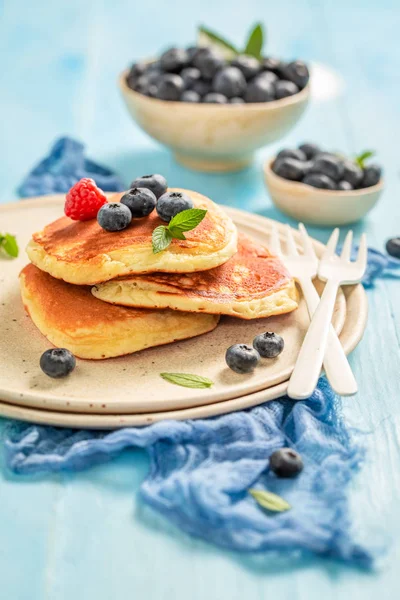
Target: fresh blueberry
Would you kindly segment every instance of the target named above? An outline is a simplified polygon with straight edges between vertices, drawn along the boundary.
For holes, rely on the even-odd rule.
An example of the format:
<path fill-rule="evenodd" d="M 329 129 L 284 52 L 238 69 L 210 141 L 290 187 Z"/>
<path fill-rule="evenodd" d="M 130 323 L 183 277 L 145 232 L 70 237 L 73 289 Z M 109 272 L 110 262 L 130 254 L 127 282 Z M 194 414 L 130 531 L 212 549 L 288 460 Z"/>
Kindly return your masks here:
<path fill-rule="evenodd" d="M 184 91 L 180 99 L 183 102 L 200 103 L 201 101 L 201 97 L 198 93 L 193 90 L 187 90 L 185 91 Z"/>
<path fill-rule="evenodd" d="M 185 89 L 192 89 L 193 84 L 201 79 L 201 74 L 199 70 L 193 67 L 188 67 L 184 69 L 183 69 L 180 74 L 183 80 L 185 87 Z"/>
<path fill-rule="evenodd" d="M 279 81 L 279 79 L 277 75 L 272 71 L 262 71 L 257 77 L 257 79 L 263 79 L 271 83 L 275 83 Z"/>
<path fill-rule="evenodd" d="M 307 160 L 314 158 L 317 154 L 321 152 L 319 147 L 315 144 L 311 143 L 304 143 L 298 147 L 306 156 Z"/>
<path fill-rule="evenodd" d="M 150 97 L 155 98 L 157 97 L 158 90 L 158 86 L 154 84 L 150 84 L 144 94 Z"/>
<path fill-rule="evenodd" d="M 229 101 L 228 100 L 226 96 L 220 93 L 214 92 L 210 92 L 204 96 L 202 101 L 205 103 L 210 103 L 225 104 Z"/>
<path fill-rule="evenodd" d="M 170 73 L 177 73 L 181 71 L 189 62 L 189 58 L 186 50 L 179 48 L 170 48 L 161 55 L 160 60 L 160 64 L 163 70 Z"/>
<path fill-rule="evenodd" d="M 270 57 L 262 60 L 261 65 L 262 69 L 266 71 L 271 71 L 275 73 L 276 75 L 280 76 L 284 67 L 284 63 L 281 61 L 277 59 Z"/>
<path fill-rule="evenodd" d="M 244 104 L 245 102 L 243 98 L 239 97 L 234 97 L 229 100 L 230 105 L 231 104 Z"/>
<path fill-rule="evenodd" d="M 301 61 L 297 60 L 287 64 L 283 67 L 282 72 L 283 78 L 293 82 L 302 90 L 307 84 L 309 80 L 309 72 L 307 67 L 305 63 Z"/>
<path fill-rule="evenodd" d="M 177 214 L 185 210 L 192 209 L 194 206 L 192 199 L 186 194 L 182 192 L 167 192 L 159 198 L 156 207 L 158 215 L 162 220 L 168 222 Z"/>
<path fill-rule="evenodd" d="M 157 98 L 162 100 L 171 101 L 178 101 L 184 89 L 184 84 L 182 79 L 179 75 L 167 73 L 161 76 L 159 82 L 157 92 Z"/>
<path fill-rule="evenodd" d="M 199 48 L 197 47 L 199 46 L 191 46 L 186 49 L 187 54 L 190 62 L 192 61 Z"/>
<path fill-rule="evenodd" d="M 375 164 L 370 164 L 363 169 L 363 178 L 359 187 L 363 188 L 370 187 L 376 185 L 380 181 L 382 173 L 381 167 Z"/>
<path fill-rule="evenodd" d="M 132 181 L 130 188 L 145 188 L 150 190 L 153 192 L 157 199 L 162 195 L 166 193 L 168 187 L 166 178 L 159 174 L 153 174 L 151 175 L 146 175 L 139 177 Z"/>
<path fill-rule="evenodd" d="M 297 85 L 290 81 L 280 80 L 275 83 L 275 94 L 277 99 L 280 99 L 291 96 L 298 93 L 299 89 Z"/>
<path fill-rule="evenodd" d="M 147 68 L 147 64 L 143 62 L 139 62 L 132 65 L 127 77 L 127 81 L 129 86 L 132 87 L 139 77 L 144 74 Z"/>
<path fill-rule="evenodd" d="M 64 348 L 55 348 L 44 351 L 40 359 L 40 367 L 45 374 L 53 378 L 61 378 L 70 374 L 74 369 L 76 365 L 76 360 L 74 355 L 68 350 Z"/>
<path fill-rule="evenodd" d="M 323 174 L 315 173 L 308 173 L 304 178 L 302 182 L 303 183 L 317 188 L 331 190 L 335 190 L 336 188 L 335 182 L 328 176 Z"/>
<path fill-rule="evenodd" d="M 253 347 L 257 350 L 261 357 L 266 358 L 274 358 L 278 356 L 283 350 L 284 346 L 284 341 L 282 337 L 274 333 L 270 332 L 266 332 L 256 336 L 253 341 Z"/>
<path fill-rule="evenodd" d="M 107 203 L 101 207 L 97 215 L 97 220 L 100 226 L 105 230 L 109 232 L 115 232 L 123 230 L 127 228 L 131 222 L 132 216 L 130 209 L 125 204 L 117 203 Z"/>
<path fill-rule="evenodd" d="M 306 161 L 307 158 L 304 152 L 300 149 L 283 149 L 277 154 L 276 159 L 277 160 L 278 160 L 282 158 L 293 158 L 297 160 L 304 161 Z"/>
<path fill-rule="evenodd" d="M 199 69 L 203 78 L 207 80 L 212 80 L 216 73 L 220 69 L 225 65 L 225 61 L 223 57 L 216 50 L 212 48 L 199 48 L 194 57 L 192 61 L 194 67 Z"/>
<path fill-rule="evenodd" d="M 212 82 L 212 87 L 214 92 L 221 94 L 228 98 L 239 96 L 243 95 L 246 89 L 246 80 L 242 72 L 239 68 L 232 66 L 226 67 L 217 72 Z"/>
<path fill-rule="evenodd" d="M 337 156 L 325 154 L 319 154 L 315 159 L 311 172 L 326 175 L 335 181 L 341 180 L 344 172 L 343 161 L 339 158 Z"/>
<path fill-rule="evenodd" d="M 398 238 L 392 238 L 387 241 L 386 246 L 386 250 L 388 254 L 396 258 L 400 259 L 400 237 L 396 237 Z"/>
<path fill-rule="evenodd" d="M 260 72 L 261 68 L 260 62 L 254 57 L 246 55 L 238 55 L 231 63 L 232 66 L 240 69 L 246 80 L 249 80 L 253 78 Z"/>
<path fill-rule="evenodd" d="M 148 88 L 150 84 L 149 78 L 148 77 L 146 73 L 142 75 L 134 82 L 133 89 L 138 92 L 143 94 L 147 94 Z"/>
<path fill-rule="evenodd" d="M 202 97 L 211 92 L 211 82 L 200 79 L 192 84 L 192 90 L 199 94 Z"/>
<path fill-rule="evenodd" d="M 266 102 L 271 101 L 275 99 L 275 94 L 274 85 L 261 75 L 251 81 L 248 85 L 247 89 L 245 93 L 244 98 L 247 103 L 253 103 Z"/>
<path fill-rule="evenodd" d="M 133 218 L 141 218 L 149 215 L 155 208 L 157 200 L 154 194 L 151 190 L 144 188 L 132 188 L 122 196 L 120 202 L 125 205 L 130 209 Z"/>
<path fill-rule="evenodd" d="M 274 161 L 272 168 L 273 172 L 279 176 L 289 180 L 296 181 L 300 181 L 304 176 L 304 163 L 300 161 L 293 158 L 282 158 Z"/>
<path fill-rule="evenodd" d="M 225 359 L 228 367 L 237 373 L 242 374 L 252 372 L 259 362 L 260 356 L 258 352 L 251 346 L 244 344 L 234 344 L 227 349 Z"/>
<path fill-rule="evenodd" d="M 290 448 L 282 448 L 272 453 L 269 459 L 269 467 L 278 477 L 287 478 L 297 476 L 303 469 L 303 462 L 301 456 L 294 450 Z"/>
<path fill-rule="evenodd" d="M 351 184 L 351 183 L 345 180 L 342 180 L 338 182 L 337 186 L 337 190 L 344 191 L 350 191 L 354 189 L 354 188 Z"/>
<path fill-rule="evenodd" d="M 358 187 L 363 177 L 363 172 L 361 168 L 355 163 L 349 160 L 345 160 L 343 163 L 343 169 L 342 180 L 349 182 L 353 188 Z"/>

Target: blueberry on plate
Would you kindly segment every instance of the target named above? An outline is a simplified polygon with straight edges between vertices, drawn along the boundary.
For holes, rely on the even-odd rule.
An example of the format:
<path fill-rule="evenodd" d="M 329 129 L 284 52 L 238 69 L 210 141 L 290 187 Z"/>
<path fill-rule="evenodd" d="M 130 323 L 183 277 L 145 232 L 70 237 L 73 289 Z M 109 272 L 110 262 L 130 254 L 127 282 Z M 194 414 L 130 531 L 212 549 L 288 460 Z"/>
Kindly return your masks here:
<path fill-rule="evenodd" d="M 353 189 L 359 186 L 362 180 L 363 176 L 363 170 L 355 163 L 349 160 L 345 160 L 343 163 L 343 169 L 342 179 L 350 183 Z"/>
<path fill-rule="evenodd" d="M 162 70 L 171 73 L 178 73 L 184 67 L 189 63 L 189 58 L 186 50 L 179 48 L 170 48 L 161 55 L 160 59 L 160 63 Z"/>
<path fill-rule="evenodd" d="M 227 349 L 225 359 L 229 368 L 237 373 L 243 374 L 252 372 L 259 362 L 260 360 L 260 354 L 252 347 L 245 344 L 234 344 Z"/>
<path fill-rule="evenodd" d="M 156 197 L 152 191 L 145 188 L 132 188 L 122 196 L 120 202 L 128 207 L 131 212 L 132 218 L 141 218 L 149 215 L 154 210 L 157 201 Z"/>
<path fill-rule="evenodd" d="M 275 91 L 276 99 L 280 99 L 291 96 L 296 94 L 300 91 L 297 85 L 290 81 L 282 80 L 278 80 L 275 84 Z"/>
<path fill-rule="evenodd" d="M 239 68 L 232 66 L 226 67 L 218 71 L 213 79 L 212 84 L 213 91 L 217 93 L 222 94 L 226 97 L 229 98 L 243 95 L 246 89 L 246 80 L 242 72 Z"/>
<path fill-rule="evenodd" d="M 304 152 L 300 149 L 283 149 L 276 155 L 276 160 L 283 158 L 293 158 L 302 161 L 306 161 L 307 158 Z"/>
<path fill-rule="evenodd" d="M 201 101 L 201 97 L 198 93 L 193 90 L 185 90 L 181 96 L 180 100 L 183 102 L 200 103 Z"/>
<path fill-rule="evenodd" d="M 381 167 L 375 164 L 370 164 L 363 169 L 363 177 L 359 187 L 362 188 L 370 187 L 376 185 L 380 181 L 382 173 Z"/>
<path fill-rule="evenodd" d="M 284 341 L 282 337 L 272 332 L 266 332 L 256 336 L 253 341 L 253 347 L 257 350 L 261 357 L 266 358 L 274 358 L 278 356 L 283 351 L 284 345 Z"/>
<path fill-rule="evenodd" d="M 336 185 L 334 181 L 328 176 L 323 174 L 315 173 L 308 173 L 304 178 L 302 182 L 303 183 L 319 189 L 334 190 L 336 189 Z"/>
<path fill-rule="evenodd" d="M 201 79 L 201 74 L 199 70 L 194 67 L 187 67 L 182 70 L 180 74 L 182 78 L 184 83 L 185 89 L 192 89 L 193 84 Z"/>
<path fill-rule="evenodd" d="M 139 177 L 132 181 L 130 188 L 145 188 L 151 190 L 157 198 L 166 193 L 168 187 L 166 178 L 159 174 L 153 174 L 151 175 L 146 175 Z"/>
<path fill-rule="evenodd" d="M 296 181 L 301 181 L 304 176 L 304 164 L 300 161 L 293 158 L 282 158 L 274 161 L 272 168 L 273 172 L 279 176 L 289 180 Z"/>
<path fill-rule="evenodd" d="M 287 478 L 297 476 L 303 469 L 303 462 L 301 456 L 294 450 L 290 448 L 282 448 L 272 453 L 269 459 L 269 467 L 278 477 Z"/>
<path fill-rule="evenodd" d="M 161 76 L 158 84 L 157 93 L 157 98 L 162 100 L 169 101 L 178 101 L 184 89 L 184 83 L 182 79 L 179 75 L 167 73 Z"/>
<path fill-rule="evenodd" d="M 343 180 L 337 184 L 337 190 L 342 191 L 350 191 L 354 189 L 354 188 L 349 181 Z"/>
<path fill-rule="evenodd" d="M 245 102 L 249 103 L 253 103 L 266 102 L 271 101 L 275 99 L 275 94 L 274 85 L 261 75 L 260 75 L 248 83 L 247 89 L 244 96 Z"/>
<path fill-rule="evenodd" d="M 216 73 L 220 69 L 225 65 L 225 61 L 223 57 L 216 50 L 212 48 L 199 48 L 194 57 L 192 61 L 194 67 L 199 69 L 203 78 L 207 80 L 212 80 Z"/>
<path fill-rule="evenodd" d="M 167 192 L 159 198 L 156 206 L 156 210 L 160 218 L 164 221 L 168 222 L 177 214 L 185 210 L 192 209 L 194 206 L 192 199 L 186 194 L 182 192 Z"/>
<path fill-rule="evenodd" d="M 306 65 L 303 61 L 298 60 L 290 63 L 284 66 L 282 70 L 282 74 L 283 78 L 293 82 L 302 90 L 307 84 L 309 80 L 309 73 L 308 69 Z"/>
<path fill-rule="evenodd" d="M 115 232 L 123 230 L 127 228 L 131 222 L 132 216 L 130 209 L 124 204 L 119 203 L 108 203 L 103 205 L 100 209 L 97 215 L 97 220 L 100 226 L 105 230 L 109 232 Z"/>
<path fill-rule="evenodd" d="M 234 98 L 230 98 L 229 101 L 230 104 L 244 104 L 245 102 L 243 98 L 239 97 L 232 97 Z"/>
<path fill-rule="evenodd" d="M 311 172 L 314 173 L 323 174 L 329 177 L 335 181 L 341 180 L 344 172 L 343 161 L 339 158 L 333 155 L 326 154 L 322 155 L 321 154 L 316 156 Z"/>
<path fill-rule="evenodd" d="M 45 374 L 53 378 L 61 378 L 70 374 L 74 369 L 76 365 L 76 360 L 74 355 L 68 350 L 64 348 L 55 348 L 44 351 L 40 359 L 40 367 Z"/>
<path fill-rule="evenodd" d="M 200 79 L 192 84 L 192 90 L 199 94 L 202 97 L 211 92 L 211 82 Z"/>
<path fill-rule="evenodd" d="M 396 258 L 400 259 L 400 237 L 396 237 L 398 238 L 392 238 L 387 241 L 386 246 L 386 250 L 388 254 Z"/>
<path fill-rule="evenodd" d="M 261 68 L 260 62 L 254 57 L 246 55 L 240 55 L 232 60 L 231 65 L 236 68 L 240 69 L 246 80 L 252 79 L 254 77 L 260 72 Z"/>
<path fill-rule="evenodd" d="M 214 92 L 210 92 L 204 96 L 202 100 L 204 103 L 208 103 L 225 104 L 228 102 L 228 98 L 224 95 L 220 93 Z"/>
<path fill-rule="evenodd" d="M 311 143 L 304 143 L 298 147 L 306 156 L 307 160 L 314 158 L 317 154 L 321 152 L 321 151 L 318 145 Z"/>

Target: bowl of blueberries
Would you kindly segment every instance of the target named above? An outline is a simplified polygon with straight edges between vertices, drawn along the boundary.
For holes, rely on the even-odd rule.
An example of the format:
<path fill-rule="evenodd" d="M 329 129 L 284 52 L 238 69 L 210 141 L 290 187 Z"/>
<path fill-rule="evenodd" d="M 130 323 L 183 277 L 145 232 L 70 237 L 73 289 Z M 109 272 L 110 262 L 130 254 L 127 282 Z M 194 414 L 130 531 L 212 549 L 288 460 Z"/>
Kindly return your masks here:
<path fill-rule="evenodd" d="M 352 159 L 338 153 L 323 151 L 317 144 L 305 143 L 294 149 L 282 149 L 274 159 L 267 161 L 264 167 L 265 182 L 274 203 L 281 211 L 297 220 L 320 226 L 338 226 L 355 222 L 363 218 L 376 204 L 383 190 L 382 169 L 378 164 L 370 162 L 373 152 L 367 150 Z"/>
<path fill-rule="evenodd" d="M 138 125 L 152 137 L 171 148 L 177 160 L 187 167 L 203 171 L 232 171 L 246 167 L 252 160 L 255 151 L 263 146 L 279 139 L 295 125 L 306 108 L 309 96 L 309 70 L 303 61 L 284 62 L 273 58 L 263 58 L 259 52 L 258 57 L 245 53 L 224 53 L 220 46 L 212 45 L 207 46 L 201 45 L 184 49 L 174 47 L 165 51 L 158 58 L 134 63 L 130 69 L 123 72 L 120 78 L 120 87 L 128 110 Z"/>

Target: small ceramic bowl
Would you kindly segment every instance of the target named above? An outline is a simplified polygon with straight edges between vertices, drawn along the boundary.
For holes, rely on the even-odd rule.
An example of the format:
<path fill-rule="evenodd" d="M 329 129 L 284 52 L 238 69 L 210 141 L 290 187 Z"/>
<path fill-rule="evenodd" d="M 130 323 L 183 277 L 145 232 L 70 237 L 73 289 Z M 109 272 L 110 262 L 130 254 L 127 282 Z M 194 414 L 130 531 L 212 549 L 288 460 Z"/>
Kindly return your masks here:
<path fill-rule="evenodd" d="M 338 226 L 353 223 L 363 218 L 376 204 L 383 190 L 383 180 L 371 187 L 349 191 L 335 191 L 320 189 L 298 182 L 287 180 L 275 174 L 272 170 L 273 159 L 266 162 L 264 166 L 264 176 L 267 187 L 273 202 L 282 212 L 301 222 L 323 226 Z"/>
<path fill-rule="evenodd" d="M 256 150 L 281 138 L 295 125 L 305 110 L 309 97 L 309 84 L 297 94 L 277 101 L 241 105 L 201 104 L 165 101 L 151 98 L 134 91 L 126 83 L 127 70 L 120 76 L 119 85 L 127 107 L 132 117 L 145 132 L 155 139 L 171 148 L 178 162 L 192 169 L 209 172 L 219 172 L 239 170 L 249 165 Z"/>

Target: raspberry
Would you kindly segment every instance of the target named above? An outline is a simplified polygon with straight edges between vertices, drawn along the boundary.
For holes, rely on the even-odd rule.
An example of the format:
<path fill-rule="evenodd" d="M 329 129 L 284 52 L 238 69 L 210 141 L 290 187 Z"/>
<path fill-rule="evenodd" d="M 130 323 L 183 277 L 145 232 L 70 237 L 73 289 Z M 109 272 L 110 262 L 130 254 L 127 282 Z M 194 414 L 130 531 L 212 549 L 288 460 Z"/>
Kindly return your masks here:
<path fill-rule="evenodd" d="M 101 189 L 97 187 L 97 186 L 93 179 L 87 178 L 83 178 L 72 187 L 66 195 L 65 209 L 65 215 L 74 220 L 84 221 L 96 218 L 98 212 L 103 205 L 107 203 L 107 198 Z"/>

